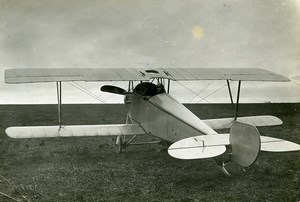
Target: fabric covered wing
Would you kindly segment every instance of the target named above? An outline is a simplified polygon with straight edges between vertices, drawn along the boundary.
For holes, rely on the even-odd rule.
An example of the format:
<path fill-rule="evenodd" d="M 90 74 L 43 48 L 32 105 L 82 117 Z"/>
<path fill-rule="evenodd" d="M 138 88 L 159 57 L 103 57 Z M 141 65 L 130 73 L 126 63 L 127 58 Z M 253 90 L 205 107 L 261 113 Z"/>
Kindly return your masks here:
<path fill-rule="evenodd" d="M 138 81 L 145 80 L 149 80 L 145 76 L 136 69 L 130 68 L 37 68 L 35 69 L 7 69 L 5 72 L 5 82 L 10 84 L 21 83 L 34 83 L 45 82 L 68 81 L 117 81 L 140 80 Z"/>
<path fill-rule="evenodd" d="M 183 80 L 229 80 L 236 81 L 240 80 L 245 81 L 274 81 L 282 82 L 290 80 L 280 75 L 270 71 L 262 69 L 256 68 L 170 68 L 165 70 L 173 79 L 178 81 Z"/>
<path fill-rule="evenodd" d="M 257 116 L 239 117 L 238 116 L 237 121 L 248 124 L 250 124 L 257 127 L 264 126 L 268 126 L 281 125 L 283 122 L 278 118 L 274 116 L 264 115 L 262 116 Z M 232 123 L 234 120 L 234 118 L 222 118 L 218 119 L 211 119 L 203 120 L 207 125 L 213 129 L 217 130 L 218 129 L 226 129 L 231 127 Z"/>
<path fill-rule="evenodd" d="M 126 81 L 130 80 L 139 81 L 147 81 L 152 78 L 164 78 L 177 81 L 188 80 L 226 80 L 261 81 L 289 81 L 287 78 L 272 72 L 266 70 L 254 68 L 170 68 L 162 69 L 164 68 L 150 69 L 128 68 L 37 68 L 33 69 L 9 69 L 5 71 L 5 82 L 10 84 L 23 83 L 51 82 L 62 81 Z"/>
<path fill-rule="evenodd" d="M 64 126 L 59 129 L 59 126 L 35 126 L 15 127 L 11 127 L 6 129 L 6 133 L 9 137 L 14 138 L 33 138 L 56 137 L 69 137 L 92 136 L 108 136 L 131 135 L 141 135 L 145 134 L 144 130 L 137 124 L 121 124 L 117 125 L 72 125 Z"/>

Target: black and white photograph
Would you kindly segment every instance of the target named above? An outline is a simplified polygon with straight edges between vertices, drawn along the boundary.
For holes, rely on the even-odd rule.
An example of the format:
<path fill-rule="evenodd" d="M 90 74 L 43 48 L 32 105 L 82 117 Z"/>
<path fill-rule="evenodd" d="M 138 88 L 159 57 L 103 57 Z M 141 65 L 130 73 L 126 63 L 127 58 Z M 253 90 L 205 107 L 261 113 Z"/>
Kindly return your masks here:
<path fill-rule="evenodd" d="M 36 0 L 0 0 L 0 201 L 7 202 L 73 201 L 78 202 L 158 201 L 177 202 L 229 201 L 300 202 L 300 0 L 221 0 L 217 1 L 201 0 Z"/>

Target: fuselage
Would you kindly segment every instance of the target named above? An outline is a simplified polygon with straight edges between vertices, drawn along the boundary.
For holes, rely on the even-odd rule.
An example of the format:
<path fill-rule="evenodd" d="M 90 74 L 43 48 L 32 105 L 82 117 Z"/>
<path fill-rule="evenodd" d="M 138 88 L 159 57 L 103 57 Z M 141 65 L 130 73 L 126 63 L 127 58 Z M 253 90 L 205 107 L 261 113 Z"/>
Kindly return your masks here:
<path fill-rule="evenodd" d="M 168 94 L 162 93 L 149 97 L 140 95 L 135 93 L 133 93 L 127 96 L 130 96 L 130 103 L 128 103 L 129 113 L 133 122 L 139 123 L 146 133 L 152 135 L 169 142 L 175 142 L 184 138 L 195 136 L 217 134 L 215 131 L 208 126 L 200 119 L 183 105 Z"/>

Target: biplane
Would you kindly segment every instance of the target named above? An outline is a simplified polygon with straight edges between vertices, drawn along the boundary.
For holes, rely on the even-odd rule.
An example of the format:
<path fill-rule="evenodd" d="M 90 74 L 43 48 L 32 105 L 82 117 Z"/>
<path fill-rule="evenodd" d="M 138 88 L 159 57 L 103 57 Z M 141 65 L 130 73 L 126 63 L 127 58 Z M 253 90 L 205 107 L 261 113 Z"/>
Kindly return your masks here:
<path fill-rule="evenodd" d="M 238 113 L 241 85 L 243 81 L 286 82 L 290 80 L 275 73 L 266 70 L 254 68 L 142 68 L 68 68 L 54 69 L 6 69 L 5 74 L 5 82 L 9 84 L 35 83 L 42 82 L 56 82 L 58 103 L 58 126 L 32 126 L 12 127 L 6 128 L 6 133 L 9 137 L 16 138 L 74 137 L 83 136 L 115 136 L 119 152 L 124 151 L 126 147 L 132 144 L 134 139 L 141 135 L 150 135 L 172 144 L 167 148 L 170 156 L 180 159 L 193 159 L 214 158 L 218 165 L 225 174 L 230 175 L 225 167 L 226 163 L 233 162 L 243 167 L 250 167 L 257 159 L 260 151 L 279 152 L 300 151 L 300 145 L 289 141 L 261 135 L 256 127 L 281 125 L 282 121 L 278 118 L 271 115 L 239 117 Z M 61 121 L 62 101 L 62 82 L 71 82 L 74 81 L 96 82 L 115 81 L 128 81 L 128 90 L 112 85 L 102 85 L 101 91 L 125 96 L 124 102 L 128 110 L 126 123 L 113 125 L 63 125 Z M 198 81 L 200 80 L 222 80 L 227 83 L 230 100 L 235 109 L 233 117 L 202 120 L 174 98 L 170 93 L 171 82 L 178 81 Z M 236 102 L 234 102 L 230 82 L 237 82 L 237 91 Z M 229 129 L 230 133 L 217 133 L 221 129 Z M 224 155 L 227 158 L 219 158 Z"/>

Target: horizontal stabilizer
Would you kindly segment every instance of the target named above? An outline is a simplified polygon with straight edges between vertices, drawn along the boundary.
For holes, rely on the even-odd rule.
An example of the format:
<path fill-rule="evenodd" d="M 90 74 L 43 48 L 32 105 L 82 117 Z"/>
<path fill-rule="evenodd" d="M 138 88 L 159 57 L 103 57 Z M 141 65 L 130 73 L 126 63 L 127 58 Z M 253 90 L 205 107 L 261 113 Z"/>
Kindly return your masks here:
<path fill-rule="evenodd" d="M 296 151 L 300 151 L 300 145 L 289 141 L 276 138 L 263 136 L 259 136 L 261 137 L 261 149 L 262 151 L 275 152 L 285 152 Z"/>
<path fill-rule="evenodd" d="M 225 146 L 230 145 L 237 148 L 237 151 L 234 152 L 235 154 L 232 153 L 231 160 L 235 160 L 235 162 L 243 166 L 250 166 L 254 162 L 257 157 L 254 154 L 253 160 L 249 161 L 248 153 L 246 151 L 246 157 L 242 157 L 243 161 L 241 164 L 241 159 L 236 157 L 239 156 L 239 150 L 243 147 L 250 149 L 249 146 L 253 147 L 253 145 L 250 145 L 246 142 L 252 139 L 252 136 L 249 131 L 248 131 L 244 138 L 246 138 L 244 142 L 240 142 L 237 144 L 236 140 L 233 141 L 234 136 L 230 138 L 230 134 L 206 135 L 192 137 L 183 139 L 174 143 L 169 147 L 168 151 L 169 155 L 175 158 L 180 159 L 198 159 L 215 157 L 223 154 L 226 150 Z M 258 151 L 281 152 L 300 151 L 300 145 L 292 142 L 272 137 L 260 136 L 260 150 L 258 147 Z M 241 137 L 236 137 L 239 142 Z M 248 135 L 250 139 L 246 139 Z M 232 131 L 233 135 L 237 132 L 233 132 Z M 248 160 L 249 162 L 244 163 Z"/>
<path fill-rule="evenodd" d="M 239 117 L 238 116 L 237 121 L 243 123 L 252 125 L 257 127 L 264 126 L 268 126 L 281 125 L 283 122 L 278 118 L 274 116 L 264 115 L 260 116 L 255 116 Z M 234 120 L 234 118 L 222 118 L 218 119 L 211 119 L 203 120 L 205 123 L 213 129 L 217 130 L 218 129 L 224 129 L 229 128 L 231 127 Z"/>
<path fill-rule="evenodd" d="M 226 151 L 226 149 L 225 145 L 229 145 L 229 134 L 220 134 L 216 135 L 208 135 L 198 136 L 187 138 L 181 140 L 176 142 L 169 147 L 168 151 L 169 155 L 175 158 L 182 159 L 196 159 L 209 158 L 221 155 L 222 154 Z"/>
<path fill-rule="evenodd" d="M 92 136 L 109 136 L 132 135 L 140 135 L 145 134 L 144 130 L 137 124 L 120 124 L 116 125 L 74 125 L 62 126 L 60 129 L 59 126 L 35 126 L 15 127 L 11 127 L 6 129 L 6 133 L 9 137 L 14 138 L 33 138 L 56 137 L 69 137 Z"/>

